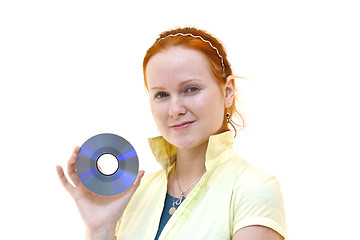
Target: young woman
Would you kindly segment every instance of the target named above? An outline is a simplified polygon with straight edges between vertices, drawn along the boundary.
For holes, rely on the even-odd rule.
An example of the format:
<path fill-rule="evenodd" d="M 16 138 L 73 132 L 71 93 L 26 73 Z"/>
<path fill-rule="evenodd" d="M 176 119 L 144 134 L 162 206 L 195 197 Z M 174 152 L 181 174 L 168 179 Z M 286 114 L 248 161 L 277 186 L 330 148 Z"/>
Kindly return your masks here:
<path fill-rule="evenodd" d="M 149 140 L 150 146 L 155 157 L 162 167 L 158 172 L 147 175 L 142 179 L 144 172 L 140 170 L 133 185 L 124 193 L 111 197 L 99 196 L 90 192 L 81 184 L 75 171 L 75 161 L 80 147 L 75 149 L 68 163 L 68 173 L 75 187 L 68 182 L 61 167 L 57 167 L 59 178 L 64 186 L 74 199 L 86 226 L 88 239 L 141 239 L 197 239 L 241 240 L 274 239 L 286 239 L 287 235 L 282 195 L 278 181 L 273 177 L 255 168 L 235 153 L 232 148 L 234 136 L 228 125 L 233 126 L 233 117 L 238 114 L 235 104 L 236 91 L 234 77 L 224 49 L 219 41 L 204 31 L 193 28 L 182 28 L 163 32 L 148 51 L 144 59 L 143 65 L 145 85 L 148 91 L 151 110 L 161 136 Z"/>

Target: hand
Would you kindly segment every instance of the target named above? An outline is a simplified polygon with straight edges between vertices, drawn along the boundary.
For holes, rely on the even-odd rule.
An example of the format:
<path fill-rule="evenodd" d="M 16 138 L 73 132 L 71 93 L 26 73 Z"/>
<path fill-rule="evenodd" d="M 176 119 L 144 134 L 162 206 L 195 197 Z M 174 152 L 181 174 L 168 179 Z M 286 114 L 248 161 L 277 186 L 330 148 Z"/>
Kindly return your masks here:
<path fill-rule="evenodd" d="M 61 166 L 56 167 L 59 178 L 62 184 L 75 201 L 81 216 L 86 226 L 88 233 L 93 233 L 107 229 L 111 229 L 115 230 L 116 224 L 134 193 L 138 187 L 141 179 L 144 175 L 144 171 L 139 171 L 134 183 L 124 192 L 118 195 L 112 196 L 100 196 L 88 190 L 81 182 L 75 170 L 75 163 L 80 147 L 76 147 L 73 152 L 68 162 L 67 167 L 68 175 L 75 186 L 72 185 L 67 179 Z"/>

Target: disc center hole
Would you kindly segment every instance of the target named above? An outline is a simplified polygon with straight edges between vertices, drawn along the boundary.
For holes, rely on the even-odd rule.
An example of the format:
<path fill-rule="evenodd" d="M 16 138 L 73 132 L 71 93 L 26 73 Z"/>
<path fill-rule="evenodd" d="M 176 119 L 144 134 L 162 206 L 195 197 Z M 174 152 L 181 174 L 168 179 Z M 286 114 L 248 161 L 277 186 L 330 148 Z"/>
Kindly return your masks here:
<path fill-rule="evenodd" d="M 118 169 L 119 168 L 119 164 L 118 160 L 114 155 L 109 153 L 105 153 L 100 156 L 97 161 L 97 167 L 99 171 L 103 174 L 108 176 L 114 174 Z"/>

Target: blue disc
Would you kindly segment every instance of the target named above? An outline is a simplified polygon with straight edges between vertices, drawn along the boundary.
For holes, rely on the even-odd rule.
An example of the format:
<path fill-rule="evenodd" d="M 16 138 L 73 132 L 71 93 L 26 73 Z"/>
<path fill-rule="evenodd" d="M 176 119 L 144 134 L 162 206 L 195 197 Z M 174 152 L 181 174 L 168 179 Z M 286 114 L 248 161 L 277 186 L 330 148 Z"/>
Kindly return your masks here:
<path fill-rule="evenodd" d="M 119 194 L 125 191 L 132 185 L 136 178 L 139 166 L 138 157 L 136 151 L 128 141 L 121 137 L 114 134 L 105 133 L 103 134 L 95 135 L 87 140 L 81 147 L 76 160 L 76 170 L 80 180 L 85 187 L 96 194 L 104 196 L 111 196 Z M 98 158 L 104 154 L 112 154 L 117 159 L 118 167 L 116 171 L 109 175 L 102 173 L 98 168 Z"/>

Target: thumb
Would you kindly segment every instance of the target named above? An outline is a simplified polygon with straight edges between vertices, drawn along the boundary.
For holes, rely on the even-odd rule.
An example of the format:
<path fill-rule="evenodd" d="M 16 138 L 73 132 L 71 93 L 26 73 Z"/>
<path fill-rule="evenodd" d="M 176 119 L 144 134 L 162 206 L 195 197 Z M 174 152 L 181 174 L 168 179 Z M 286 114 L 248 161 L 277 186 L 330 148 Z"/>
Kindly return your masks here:
<path fill-rule="evenodd" d="M 130 198 L 131 197 L 139 186 L 142 178 L 143 177 L 145 172 L 142 170 L 141 169 L 138 173 L 136 178 L 134 182 L 129 188 L 126 192 L 126 196 L 127 194 Z"/>
<path fill-rule="evenodd" d="M 133 184 L 133 186 L 135 186 L 136 190 L 140 184 L 141 180 L 144 175 L 145 171 L 144 170 L 140 170 L 138 173 L 136 178 Z"/>

